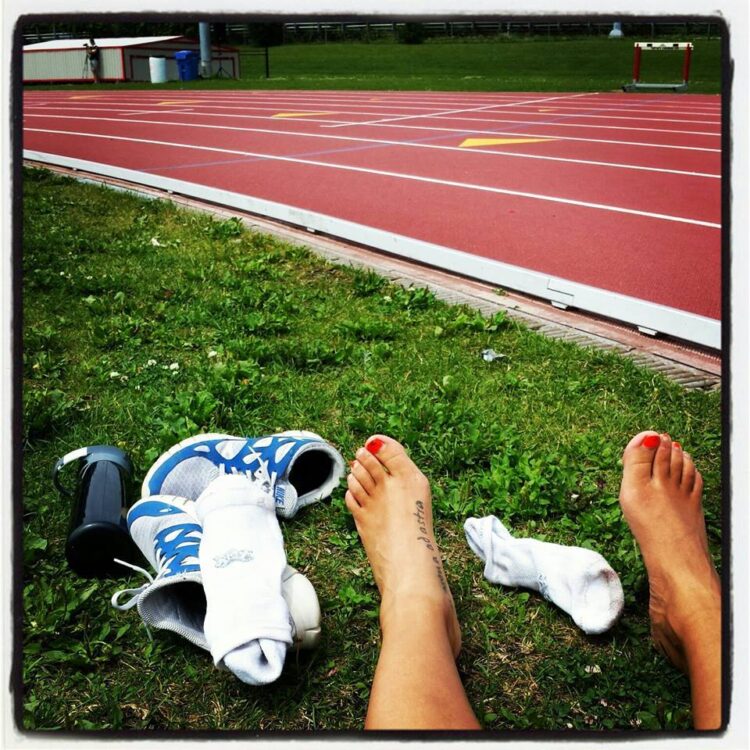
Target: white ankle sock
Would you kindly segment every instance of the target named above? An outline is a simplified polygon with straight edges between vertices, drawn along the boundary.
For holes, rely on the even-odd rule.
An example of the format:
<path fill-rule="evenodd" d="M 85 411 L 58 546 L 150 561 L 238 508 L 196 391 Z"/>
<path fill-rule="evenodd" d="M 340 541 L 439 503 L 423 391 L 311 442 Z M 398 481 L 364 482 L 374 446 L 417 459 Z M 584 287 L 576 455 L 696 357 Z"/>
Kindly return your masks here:
<path fill-rule="evenodd" d="M 254 685 L 266 684 L 278 678 L 282 670 L 287 649 L 292 642 L 292 626 L 288 607 L 281 593 L 281 582 L 286 562 L 282 535 L 276 516 L 273 496 L 260 482 L 244 475 L 223 475 L 211 482 L 196 501 L 195 510 L 203 529 L 199 558 L 207 604 L 205 635 L 216 666 L 225 666 L 244 682 Z"/>
<path fill-rule="evenodd" d="M 602 633 L 609 629 L 621 614 L 623 606 L 623 591 L 617 574 L 599 553 L 584 548 L 554 544 L 526 538 L 514 538 L 496 517 L 488 516 L 483 518 L 468 518 L 464 525 L 467 540 L 472 550 L 485 562 L 484 575 L 491 583 L 528 588 L 537 591 L 569 614 L 577 625 L 587 634 Z"/>

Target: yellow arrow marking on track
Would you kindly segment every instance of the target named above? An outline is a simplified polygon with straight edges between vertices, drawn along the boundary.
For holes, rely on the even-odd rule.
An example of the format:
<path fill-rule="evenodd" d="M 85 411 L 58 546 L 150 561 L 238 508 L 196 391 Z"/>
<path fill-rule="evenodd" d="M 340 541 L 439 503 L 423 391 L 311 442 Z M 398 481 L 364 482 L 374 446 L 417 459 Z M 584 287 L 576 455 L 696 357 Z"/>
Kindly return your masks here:
<path fill-rule="evenodd" d="M 103 95 L 97 94 L 91 94 L 87 95 L 80 95 L 70 96 L 69 99 L 85 99 L 101 97 Z"/>
<path fill-rule="evenodd" d="M 539 108 L 538 111 L 543 112 L 548 112 L 557 111 L 557 108 Z"/>
<path fill-rule="evenodd" d="M 468 138 L 460 144 L 460 148 L 467 148 L 484 146 L 518 144 L 544 142 L 555 139 L 545 138 L 504 138 L 500 139 L 482 138 Z"/>
<path fill-rule="evenodd" d="M 289 118 L 302 117 L 323 115 L 327 115 L 336 114 L 333 112 L 284 112 L 273 115 L 274 118 Z"/>

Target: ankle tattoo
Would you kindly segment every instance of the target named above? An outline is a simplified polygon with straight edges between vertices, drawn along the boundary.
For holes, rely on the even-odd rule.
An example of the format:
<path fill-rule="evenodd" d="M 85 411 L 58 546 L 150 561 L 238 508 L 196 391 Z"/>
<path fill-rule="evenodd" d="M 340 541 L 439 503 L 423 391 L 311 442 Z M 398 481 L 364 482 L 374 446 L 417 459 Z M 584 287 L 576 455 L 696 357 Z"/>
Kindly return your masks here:
<path fill-rule="evenodd" d="M 416 517 L 418 529 L 421 535 L 416 538 L 421 541 L 430 552 L 435 553 L 435 546 L 428 536 L 428 531 L 426 527 L 426 521 L 424 511 L 424 503 L 421 501 L 416 501 L 415 505 L 416 511 L 413 515 Z M 437 577 L 441 587 L 444 592 L 448 592 L 448 588 L 443 571 L 439 556 L 433 553 L 432 559 Z"/>

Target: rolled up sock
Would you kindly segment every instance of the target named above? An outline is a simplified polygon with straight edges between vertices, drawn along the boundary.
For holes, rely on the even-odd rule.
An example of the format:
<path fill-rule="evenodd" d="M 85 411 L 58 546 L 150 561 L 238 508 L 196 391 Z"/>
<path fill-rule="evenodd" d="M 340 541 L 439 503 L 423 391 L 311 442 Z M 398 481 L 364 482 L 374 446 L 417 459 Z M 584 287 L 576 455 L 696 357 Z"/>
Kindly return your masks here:
<path fill-rule="evenodd" d="M 246 475 L 222 475 L 210 483 L 196 501 L 195 511 L 204 530 L 199 557 L 207 605 L 204 630 L 215 665 L 226 667 L 244 682 L 254 685 L 266 684 L 277 679 L 282 670 L 287 649 L 292 642 L 292 624 L 288 607 L 281 593 L 282 576 L 286 563 L 282 534 L 276 517 L 274 500 L 268 487 Z"/>
<path fill-rule="evenodd" d="M 283 641 L 265 638 L 260 638 L 233 650 L 225 655 L 223 665 L 243 682 L 252 685 L 263 685 L 275 681 L 279 676 L 283 668 L 288 646 Z"/>
<path fill-rule="evenodd" d="M 507 586 L 523 587 L 537 591 L 570 615 L 578 627 L 588 634 L 605 633 L 615 622 L 623 610 L 623 591 L 617 574 L 599 553 L 579 547 L 560 545 L 527 538 L 515 538 L 494 515 L 482 518 L 468 518 L 464 525 L 465 534 L 470 547 L 485 563 L 484 574 L 487 580 Z"/>

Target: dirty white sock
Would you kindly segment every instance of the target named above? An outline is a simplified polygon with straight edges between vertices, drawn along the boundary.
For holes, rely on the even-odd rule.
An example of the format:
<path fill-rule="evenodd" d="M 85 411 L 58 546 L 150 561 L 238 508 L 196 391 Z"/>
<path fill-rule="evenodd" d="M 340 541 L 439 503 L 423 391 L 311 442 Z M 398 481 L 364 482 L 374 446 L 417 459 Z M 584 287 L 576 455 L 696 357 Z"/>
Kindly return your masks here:
<path fill-rule="evenodd" d="M 617 574 L 599 553 L 579 547 L 560 545 L 527 538 L 514 538 L 502 523 L 494 515 L 481 518 L 468 518 L 463 527 L 470 547 L 485 563 L 484 575 L 490 582 L 536 590 L 570 615 L 576 624 L 587 634 L 597 634 L 607 631 L 615 622 L 623 610 L 623 591 Z"/>
<path fill-rule="evenodd" d="M 281 592 L 281 581 L 286 562 L 283 539 L 276 515 L 274 499 L 268 487 L 246 475 L 222 475 L 210 483 L 196 501 L 195 510 L 203 529 L 199 558 L 207 604 L 204 631 L 215 665 L 229 668 L 241 681 L 254 685 L 268 684 L 278 678 L 282 670 L 287 649 L 292 642 L 292 626 L 289 610 Z"/>

